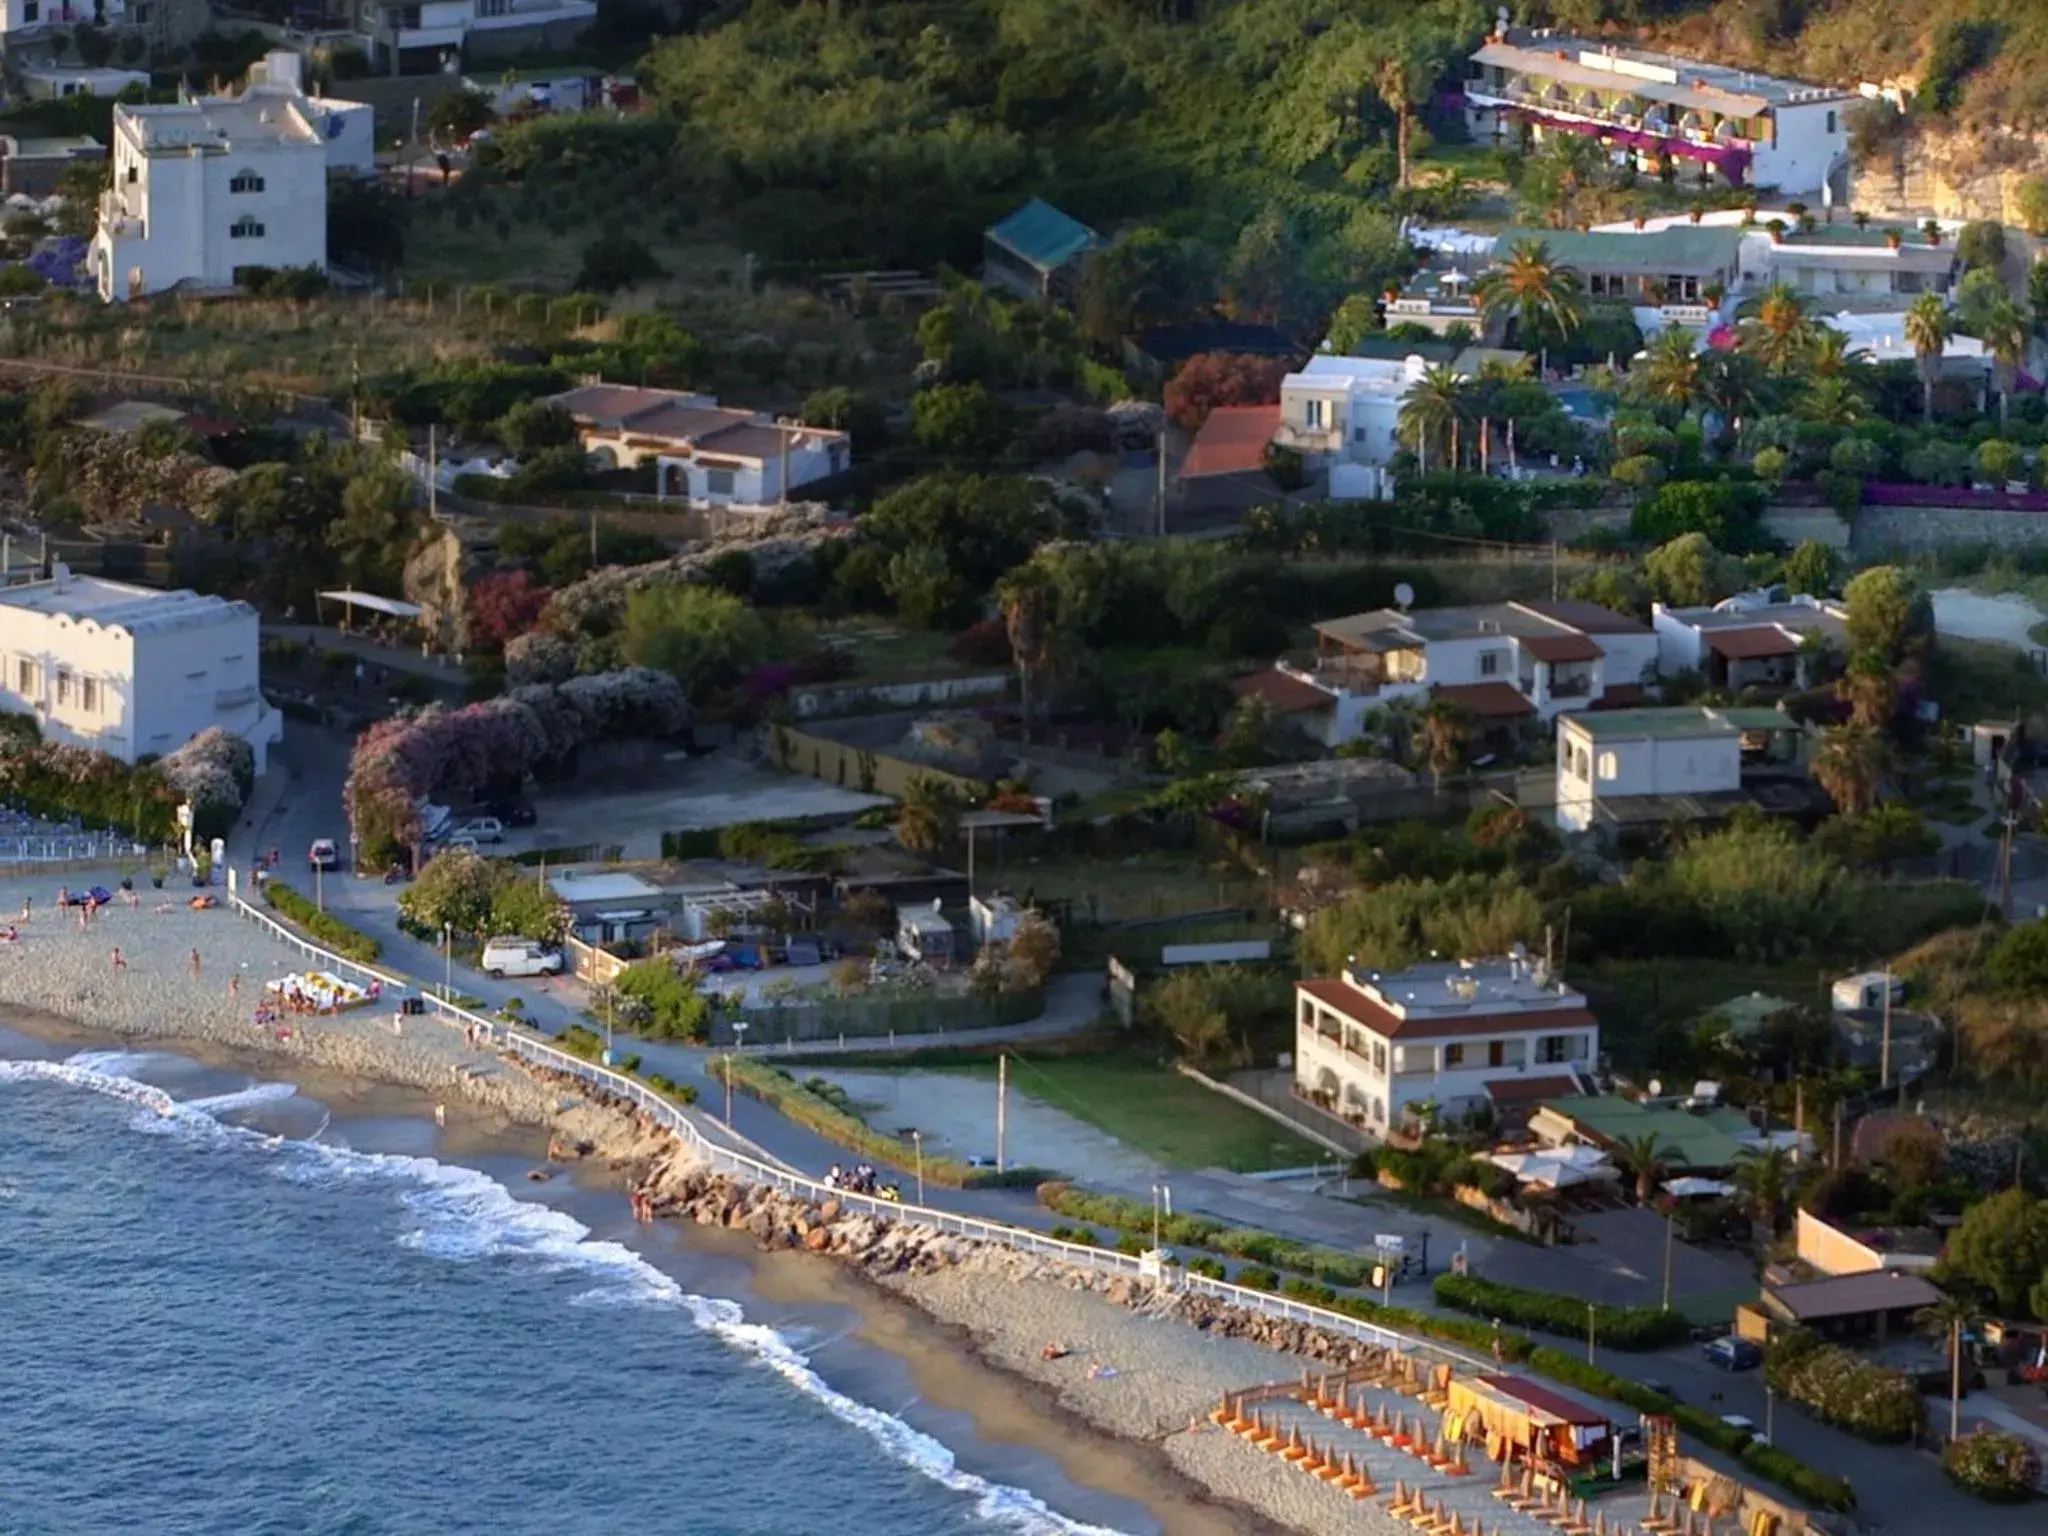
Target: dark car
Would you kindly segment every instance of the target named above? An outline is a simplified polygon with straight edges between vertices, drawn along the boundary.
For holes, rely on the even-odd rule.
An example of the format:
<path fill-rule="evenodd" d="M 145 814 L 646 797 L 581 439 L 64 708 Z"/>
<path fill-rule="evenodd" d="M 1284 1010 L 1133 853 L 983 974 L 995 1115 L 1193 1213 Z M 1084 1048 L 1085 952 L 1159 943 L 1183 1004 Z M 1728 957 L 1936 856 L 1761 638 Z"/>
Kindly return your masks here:
<path fill-rule="evenodd" d="M 496 818 L 507 827 L 523 827 L 535 825 L 537 814 L 532 805 L 522 800 L 501 799 L 484 802 L 477 808 L 480 815 Z"/>
<path fill-rule="evenodd" d="M 1732 1372 L 1753 1369 L 1762 1363 L 1764 1356 L 1762 1348 L 1752 1341 L 1730 1335 L 1713 1341 L 1703 1347 L 1703 1354 L 1708 1363 Z"/>

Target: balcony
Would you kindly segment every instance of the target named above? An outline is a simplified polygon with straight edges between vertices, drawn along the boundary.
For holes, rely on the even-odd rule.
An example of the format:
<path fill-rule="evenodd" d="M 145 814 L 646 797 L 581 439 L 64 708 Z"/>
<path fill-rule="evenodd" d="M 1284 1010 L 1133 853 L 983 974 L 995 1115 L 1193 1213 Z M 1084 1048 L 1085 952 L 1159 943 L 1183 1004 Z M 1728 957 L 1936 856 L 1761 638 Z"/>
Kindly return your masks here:
<path fill-rule="evenodd" d="M 98 225 L 99 231 L 113 238 L 146 238 L 145 228 L 142 220 L 130 216 L 117 190 L 109 187 L 100 194 L 97 207 Z"/>
<path fill-rule="evenodd" d="M 1301 451 L 1318 453 L 1341 451 L 1344 445 L 1343 428 L 1335 426 L 1297 426 L 1282 421 L 1275 431 L 1273 440 L 1276 444 Z"/>

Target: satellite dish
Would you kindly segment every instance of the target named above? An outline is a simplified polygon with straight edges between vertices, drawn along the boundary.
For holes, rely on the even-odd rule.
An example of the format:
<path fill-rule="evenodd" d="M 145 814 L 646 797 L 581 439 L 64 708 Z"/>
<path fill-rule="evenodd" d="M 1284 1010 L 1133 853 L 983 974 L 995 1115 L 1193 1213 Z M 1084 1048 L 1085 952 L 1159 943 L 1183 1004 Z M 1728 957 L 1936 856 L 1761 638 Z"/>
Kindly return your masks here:
<path fill-rule="evenodd" d="M 1648 1091 L 1651 1098 L 1661 1097 L 1663 1092 L 1663 1086 L 1660 1079 L 1652 1078 L 1648 1084 Z"/>
<path fill-rule="evenodd" d="M 1411 585 L 1405 581 L 1397 584 L 1394 590 L 1395 603 L 1404 612 L 1412 606 L 1415 600 L 1415 594 Z"/>

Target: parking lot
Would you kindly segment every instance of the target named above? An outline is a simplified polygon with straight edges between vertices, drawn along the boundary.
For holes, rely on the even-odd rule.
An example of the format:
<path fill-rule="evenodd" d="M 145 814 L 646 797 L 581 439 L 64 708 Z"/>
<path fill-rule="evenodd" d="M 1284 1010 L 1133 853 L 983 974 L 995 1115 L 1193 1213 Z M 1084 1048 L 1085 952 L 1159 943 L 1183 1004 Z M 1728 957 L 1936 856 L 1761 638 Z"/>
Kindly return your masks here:
<path fill-rule="evenodd" d="M 723 753 L 693 758 L 679 753 L 646 767 L 611 770 L 577 779 L 573 784 L 540 786 L 531 799 L 538 816 L 533 827 L 507 829 L 501 852 L 514 853 L 534 848 L 620 845 L 627 860 L 659 858 L 661 833 L 724 826 L 762 820 L 853 813 L 891 803 L 887 797 L 845 789 L 803 776 L 780 773 Z"/>

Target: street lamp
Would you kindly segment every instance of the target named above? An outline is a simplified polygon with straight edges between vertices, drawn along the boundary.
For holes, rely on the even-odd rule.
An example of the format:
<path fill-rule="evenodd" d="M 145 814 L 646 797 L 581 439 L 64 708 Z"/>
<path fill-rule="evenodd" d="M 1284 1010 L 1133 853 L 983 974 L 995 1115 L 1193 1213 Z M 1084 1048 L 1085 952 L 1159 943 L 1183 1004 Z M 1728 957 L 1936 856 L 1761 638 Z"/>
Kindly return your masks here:
<path fill-rule="evenodd" d="M 1587 1357 L 1589 1365 L 1595 1362 L 1595 1353 L 1596 1312 L 1594 1302 L 1587 1302 Z"/>
<path fill-rule="evenodd" d="M 1764 1437 L 1765 1444 L 1774 1444 L 1774 1420 L 1775 1392 L 1773 1387 L 1766 1383 L 1766 1421 Z"/>
<path fill-rule="evenodd" d="M 324 864 L 316 857 L 313 861 L 316 882 L 316 910 L 324 912 Z"/>
<path fill-rule="evenodd" d="M 914 1128 L 910 1132 L 915 1148 L 915 1166 L 918 1202 L 921 1207 L 925 1200 L 925 1190 L 922 1154 L 922 1131 Z"/>
<path fill-rule="evenodd" d="M 733 1022 L 734 1048 L 728 1051 L 725 1076 L 726 1084 L 725 1122 L 729 1131 L 732 1127 L 733 1091 L 733 1068 L 734 1052 L 743 1050 L 745 1032 L 748 1027 L 748 1021 L 740 1019 Z"/>
<path fill-rule="evenodd" d="M 615 998 L 615 987 L 606 987 L 606 1032 L 605 1049 L 603 1055 L 603 1065 L 610 1067 L 613 1062 Z"/>

